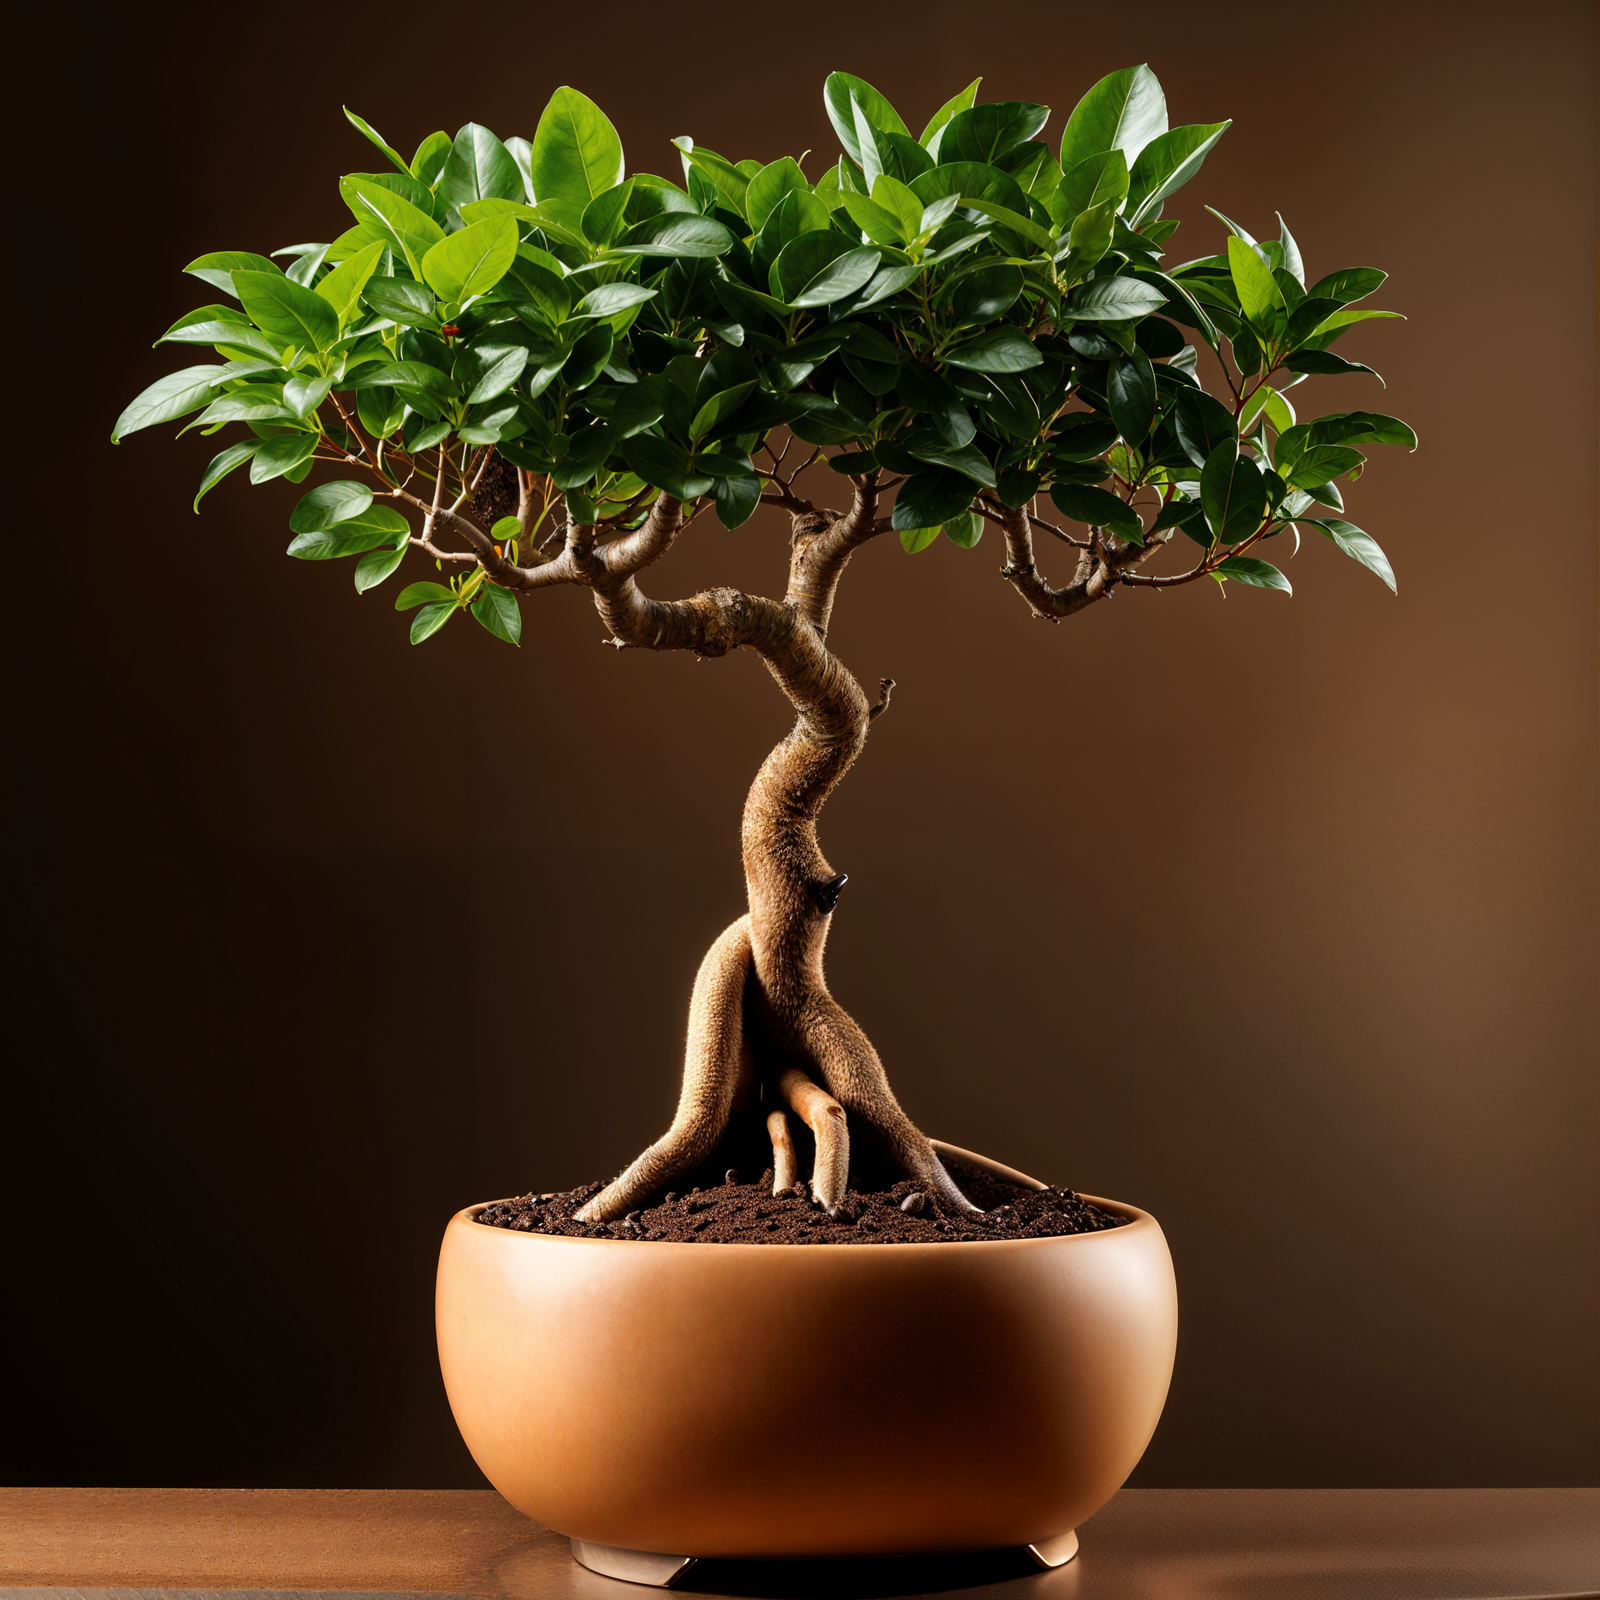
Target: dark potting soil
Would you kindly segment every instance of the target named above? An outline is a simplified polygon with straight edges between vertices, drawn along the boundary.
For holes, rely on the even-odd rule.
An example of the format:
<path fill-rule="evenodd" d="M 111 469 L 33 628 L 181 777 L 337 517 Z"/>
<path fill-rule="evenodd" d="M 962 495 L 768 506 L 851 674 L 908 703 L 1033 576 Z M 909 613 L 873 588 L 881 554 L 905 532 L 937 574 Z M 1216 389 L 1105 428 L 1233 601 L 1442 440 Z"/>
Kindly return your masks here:
<path fill-rule="evenodd" d="M 614 1223 L 588 1224 L 574 1220 L 574 1213 L 604 1186 L 595 1182 L 565 1193 L 526 1196 L 494 1204 L 479 1213 L 479 1222 L 512 1230 L 575 1237 L 687 1242 L 797 1245 L 931 1243 L 1050 1237 L 1105 1230 L 1125 1225 L 1126 1220 L 1089 1203 L 1068 1188 L 1033 1191 L 977 1169 L 951 1165 L 952 1176 L 982 1214 L 959 1213 L 945 1205 L 927 1184 L 906 1179 L 875 1193 L 848 1190 L 836 1219 L 814 1204 L 802 1184 L 774 1197 L 770 1168 L 758 1175 L 729 1169 L 722 1182 L 703 1182 L 682 1192 L 668 1192 Z"/>

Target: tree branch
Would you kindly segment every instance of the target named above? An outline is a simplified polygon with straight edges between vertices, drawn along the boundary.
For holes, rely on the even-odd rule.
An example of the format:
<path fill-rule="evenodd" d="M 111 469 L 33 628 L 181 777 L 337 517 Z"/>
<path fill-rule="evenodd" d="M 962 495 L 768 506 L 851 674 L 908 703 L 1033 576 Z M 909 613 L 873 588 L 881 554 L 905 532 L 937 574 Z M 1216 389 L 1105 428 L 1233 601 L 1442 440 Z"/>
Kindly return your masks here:
<path fill-rule="evenodd" d="M 826 637 L 838 584 L 852 553 L 883 530 L 876 516 L 878 493 L 877 473 L 852 478 L 854 493 L 851 508 L 843 514 L 827 511 L 796 514 L 792 522 L 790 575 L 785 602 L 805 616 L 816 629 L 819 637 Z"/>

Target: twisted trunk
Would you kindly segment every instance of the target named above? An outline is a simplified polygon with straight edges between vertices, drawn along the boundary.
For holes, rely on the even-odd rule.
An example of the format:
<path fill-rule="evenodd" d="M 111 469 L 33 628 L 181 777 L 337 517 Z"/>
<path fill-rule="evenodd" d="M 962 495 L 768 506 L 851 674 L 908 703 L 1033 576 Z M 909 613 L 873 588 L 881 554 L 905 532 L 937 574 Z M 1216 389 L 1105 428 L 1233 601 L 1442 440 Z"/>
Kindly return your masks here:
<path fill-rule="evenodd" d="M 815 831 L 820 808 L 863 749 L 872 718 L 888 701 L 872 706 L 852 675 L 826 647 L 825 636 L 838 579 L 853 550 L 876 532 L 874 490 L 860 487 L 847 514 L 802 512 L 794 518 L 788 598 L 782 604 L 724 588 L 667 604 L 644 596 L 633 574 L 671 544 L 674 507 L 660 504 L 645 528 L 616 545 L 562 554 L 582 568 L 615 645 L 721 655 L 739 646 L 756 649 L 798 716 L 795 727 L 767 757 L 747 797 L 741 833 L 749 910 L 715 942 L 696 976 L 679 1107 L 669 1131 L 578 1214 L 586 1221 L 615 1220 L 706 1158 L 718 1142 L 737 1100 L 759 1084 L 769 1111 L 776 1177 L 793 1181 L 793 1155 L 783 1105 L 792 1108 L 817 1136 L 812 1195 L 832 1213 L 844 1195 L 851 1135 L 866 1131 L 902 1172 L 931 1183 L 950 1205 L 971 1210 L 925 1137 L 899 1107 L 872 1043 L 826 988 L 822 951 L 843 880 L 823 856 Z M 625 560 L 612 553 L 629 544 Z"/>

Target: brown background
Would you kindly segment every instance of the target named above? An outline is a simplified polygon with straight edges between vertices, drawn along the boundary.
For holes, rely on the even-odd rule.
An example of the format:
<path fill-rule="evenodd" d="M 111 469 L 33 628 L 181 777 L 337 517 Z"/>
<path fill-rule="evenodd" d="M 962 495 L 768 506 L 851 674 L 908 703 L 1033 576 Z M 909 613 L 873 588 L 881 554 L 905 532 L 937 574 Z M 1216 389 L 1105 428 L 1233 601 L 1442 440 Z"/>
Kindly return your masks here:
<path fill-rule="evenodd" d="M 423 8 L 171 8 L 90 31 L 59 10 L 18 57 L 46 88 L 12 166 L 24 241 L 13 246 L 13 391 L 54 350 L 41 514 L 18 530 L 12 603 L 35 630 L 12 681 L 28 743 L 17 859 L 21 1052 L 7 1117 L 19 1151 L 6 1317 L 16 1341 L 0 1475 L 17 1483 L 462 1486 L 480 1482 L 453 1429 L 432 1357 L 431 1272 L 442 1223 L 463 1202 L 613 1172 L 669 1115 L 689 980 L 704 945 L 741 907 L 735 831 L 743 788 L 786 718 L 754 657 L 708 664 L 610 652 L 581 593 L 537 596 L 517 654 L 463 624 L 413 651 L 383 591 L 356 599 L 348 567 L 283 560 L 292 488 L 230 481 L 190 515 L 207 440 L 102 442 L 125 399 L 184 357 L 144 347 L 206 291 L 177 270 L 204 249 L 264 249 L 341 229 L 335 177 L 376 163 L 338 114 L 347 100 L 401 147 L 468 119 L 530 135 L 550 90 L 571 81 L 609 109 L 635 166 L 674 170 L 666 138 L 682 131 L 734 157 L 835 148 L 819 84 L 838 65 L 877 82 L 914 124 L 980 70 L 986 95 L 1069 106 L 1104 71 L 1148 58 L 1179 121 L 1237 120 L 1182 202 L 1175 260 L 1219 247 L 1206 200 L 1263 234 L 1281 208 L 1315 273 L 1360 262 L 1392 271 L 1379 301 L 1412 319 L 1356 331 L 1340 348 L 1386 373 L 1302 392 L 1403 414 L 1423 438 L 1417 456 L 1382 451 L 1348 503 L 1399 569 L 1399 600 L 1321 541 L 1291 564 L 1297 592 L 1127 594 L 1058 629 L 1028 619 L 989 547 L 859 555 L 838 607 L 835 645 L 863 678 L 897 677 L 896 705 L 826 815 L 824 845 L 850 877 L 829 968 L 924 1128 L 1047 1177 L 1152 1208 L 1172 1239 L 1185 1315 L 1169 1412 L 1134 1482 L 1150 1485 L 1566 1485 L 1596 1477 L 1592 7 L 1528 3 L 1300 8 L 820 5 L 768 18 L 744 6 Z M 780 583 L 784 527 L 766 515 L 737 534 L 699 527 L 654 575 L 656 592 Z"/>

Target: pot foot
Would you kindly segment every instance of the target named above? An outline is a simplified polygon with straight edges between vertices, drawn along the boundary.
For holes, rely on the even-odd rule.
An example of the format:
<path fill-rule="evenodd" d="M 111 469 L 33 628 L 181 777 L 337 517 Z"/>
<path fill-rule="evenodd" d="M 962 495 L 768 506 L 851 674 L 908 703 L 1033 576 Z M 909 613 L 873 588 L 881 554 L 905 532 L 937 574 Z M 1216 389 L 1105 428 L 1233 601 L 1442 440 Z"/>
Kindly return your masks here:
<path fill-rule="evenodd" d="M 696 1557 L 642 1551 L 601 1545 L 573 1537 L 569 1541 L 573 1559 L 581 1565 L 602 1575 L 632 1583 L 667 1588 L 673 1587 L 695 1564 Z"/>
<path fill-rule="evenodd" d="M 1050 1569 L 1062 1566 L 1075 1557 L 1079 1547 L 1075 1529 L 1061 1534 L 1026 1545 L 1029 1556 L 1042 1568 Z"/>

